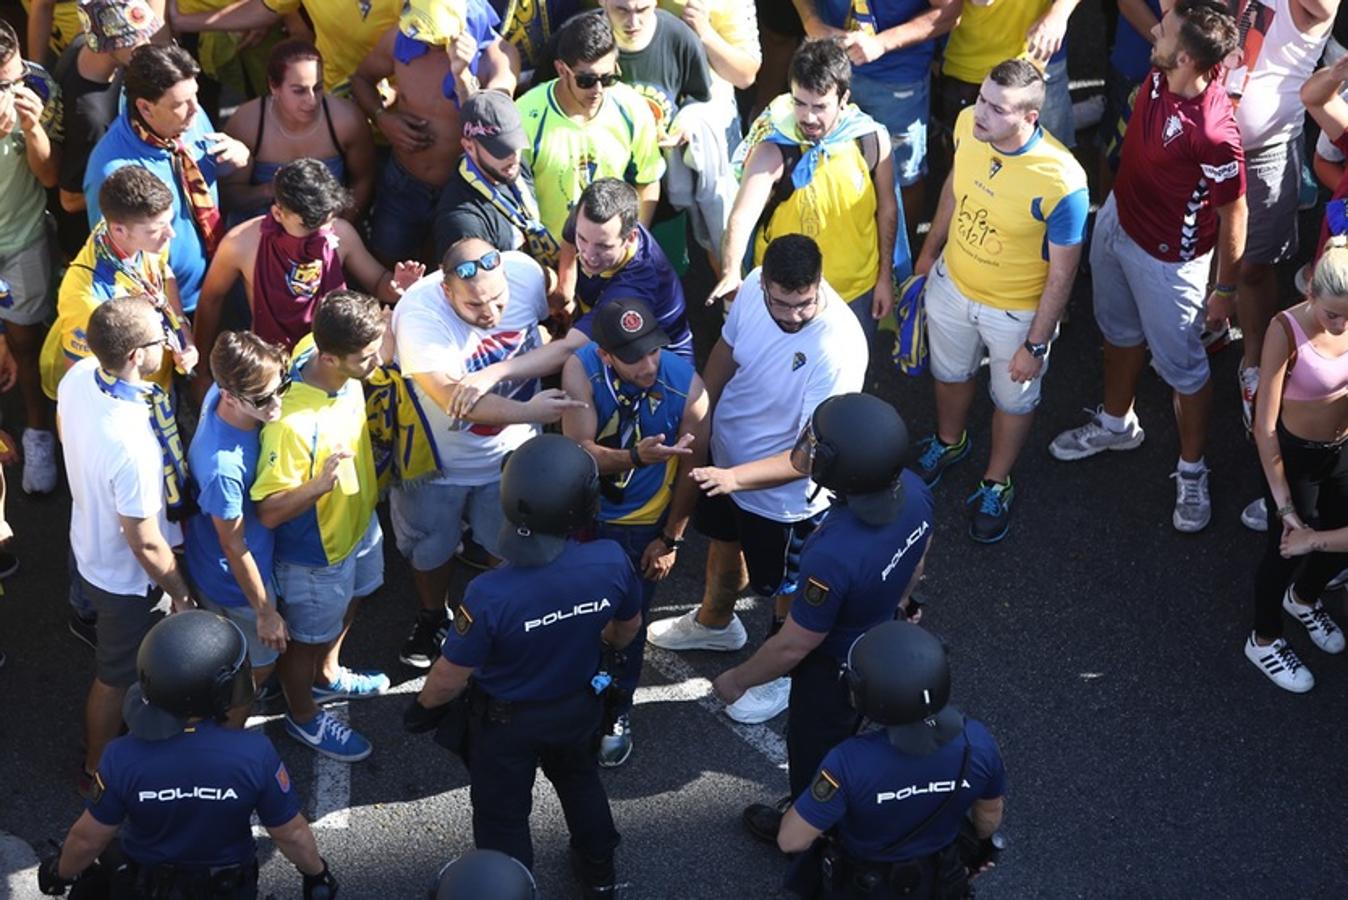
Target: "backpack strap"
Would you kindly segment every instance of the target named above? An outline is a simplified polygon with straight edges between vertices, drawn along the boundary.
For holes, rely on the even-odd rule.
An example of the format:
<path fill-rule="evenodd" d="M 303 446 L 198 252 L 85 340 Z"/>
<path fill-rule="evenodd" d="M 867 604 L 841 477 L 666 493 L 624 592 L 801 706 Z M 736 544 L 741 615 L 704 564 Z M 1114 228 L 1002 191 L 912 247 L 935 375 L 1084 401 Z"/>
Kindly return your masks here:
<path fill-rule="evenodd" d="M 1282 327 L 1289 346 L 1289 351 L 1284 378 L 1291 373 L 1296 363 L 1298 354 L 1297 343 L 1291 325 L 1287 319 L 1291 312 L 1283 311 L 1274 317 Z"/>

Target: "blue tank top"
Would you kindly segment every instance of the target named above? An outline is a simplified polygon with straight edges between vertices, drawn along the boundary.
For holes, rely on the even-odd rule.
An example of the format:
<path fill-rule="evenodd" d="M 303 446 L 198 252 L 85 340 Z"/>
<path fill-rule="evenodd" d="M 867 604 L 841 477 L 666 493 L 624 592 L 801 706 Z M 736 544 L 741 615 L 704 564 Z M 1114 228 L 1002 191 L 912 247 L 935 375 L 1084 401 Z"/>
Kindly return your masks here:
<path fill-rule="evenodd" d="M 590 382 L 599 429 L 595 439 L 602 447 L 628 449 L 647 436 L 664 434 L 666 445 L 677 442 L 693 375 L 693 368 L 689 361 L 667 350 L 662 350 L 655 383 L 645 390 L 619 380 L 615 372 L 601 361 L 596 344 L 588 343 L 576 353 Z M 678 466 L 678 459 L 669 459 L 664 466 L 650 465 L 601 478 L 600 522 L 619 525 L 645 525 L 658 523 L 668 506 Z"/>
<path fill-rule="evenodd" d="M 251 151 L 254 161 L 250 181 L 252 185 L 271 184 L 279 170 L 291 160 L 269 163 L 256 158 L 262 146 L 267 114 L 267 105 L 268 97 L 264 95 L 260 100 L 261 106 L 257 134 Z M 346 185 L 345 159 L 331 117 L 325 96 L 321 102 L 321 113 L 333 145 L 339 153 L 319 160 L 329 171 L 338 182 Z M 270 204 L 248 211 L 237 220 L 236 224 L 267 212 Z"/>

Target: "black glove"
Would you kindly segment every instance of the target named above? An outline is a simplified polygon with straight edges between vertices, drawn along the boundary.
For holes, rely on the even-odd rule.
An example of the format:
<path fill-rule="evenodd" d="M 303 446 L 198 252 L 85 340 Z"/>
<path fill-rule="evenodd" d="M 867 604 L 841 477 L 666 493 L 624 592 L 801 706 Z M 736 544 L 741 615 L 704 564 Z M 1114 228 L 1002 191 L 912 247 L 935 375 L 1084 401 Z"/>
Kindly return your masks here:
<path fill-rule="evenodd" d="M 415 696 L 405 711 L 403 717 L 403 724 L 406 731 L 410 733 L 424 733 L 434 730 L 449 711 L 451 704 L 447 703 L 430 709 L 423 706 Z"/>
<path fill-rule="evenodd" d="M 338 883 L 331 874 L 325 860 L 323 860 L 323 869 L 318 875 L 303 875 L 303 894 L 304 900 L 334 900 L 338 895 Z"/>
<path fill-rule="evenodd" d="M 58 871 L 59 853 L 49 857 L 42 862 L 38 870 L 38 879 L 39 889 L 42 894 L 50 896 L 64 896 L 67 887 L 74 883 L 74 879 L 61 878 Z"/>

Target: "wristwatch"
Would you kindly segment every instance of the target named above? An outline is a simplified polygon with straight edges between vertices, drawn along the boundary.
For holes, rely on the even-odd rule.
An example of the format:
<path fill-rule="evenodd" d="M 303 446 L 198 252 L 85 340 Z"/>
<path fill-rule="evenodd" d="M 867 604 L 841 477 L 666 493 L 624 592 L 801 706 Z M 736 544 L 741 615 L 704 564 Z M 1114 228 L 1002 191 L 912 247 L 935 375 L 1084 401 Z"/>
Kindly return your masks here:
<path fill-rule="evenodd" d="M 1040 343 L 1036 343 L 1026 340 L 1023 345 L 1026 350 L 1036 359 L 1042 359 L 1046 357 L 1050 346 L 1048 342 Z"/>
<path fill-rule="evenodd" d="M 658 537 L 666 546 L 670 551 L 677 551 L 686 543 L 686 539 L 682 538 L 674 538 L 662 532 Z"/>

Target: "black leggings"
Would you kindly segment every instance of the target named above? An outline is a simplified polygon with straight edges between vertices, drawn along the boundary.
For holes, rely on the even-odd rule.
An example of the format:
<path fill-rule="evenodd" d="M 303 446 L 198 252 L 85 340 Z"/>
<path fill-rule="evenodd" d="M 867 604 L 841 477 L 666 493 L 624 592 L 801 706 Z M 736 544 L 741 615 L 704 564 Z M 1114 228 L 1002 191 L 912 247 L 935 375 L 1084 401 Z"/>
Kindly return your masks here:
<path fill-rule="evenodd" d="M 1331 445 L 1306 441 L 1287 432 L 1280 421 L 1277 427 L 1277 436 L 1292 503 L 1306 525 L 1323 530 L 1335 529 L 1348 525 L 1348 440 Z M 1268 527 L 1265 551 L 1256 571 L 1254 589 L 1255 610 L 1254 629 L 1261 638 L 1274 639 L 1282 636 L 1283 624 L 1281 601 L 1287 585 L 1293 583 L 1298 600 L 1304 603 L 1314 603 L 1332 578 L 1348 564 L 1348 553 L 1315 553 L 1290 559 L 1282 557 L 1280 547 L 1283 526 L 1265 479 L 1264 491 L 1268 514 Z"/>

